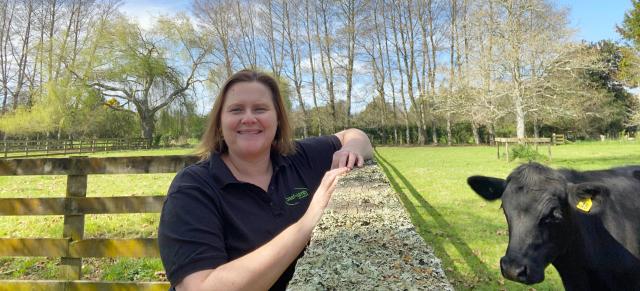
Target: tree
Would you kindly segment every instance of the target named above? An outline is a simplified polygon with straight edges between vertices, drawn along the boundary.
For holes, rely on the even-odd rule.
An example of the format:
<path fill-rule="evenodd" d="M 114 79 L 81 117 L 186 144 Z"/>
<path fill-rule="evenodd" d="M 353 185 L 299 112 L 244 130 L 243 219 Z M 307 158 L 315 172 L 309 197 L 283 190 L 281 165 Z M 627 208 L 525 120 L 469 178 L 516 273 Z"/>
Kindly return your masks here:
<path fill-rule="evenodd" d="M 303 136 L 305 139 L 308 135 L 309 121 L 309 115 L 305 106 L 302 95 L 302 80 L 301 57 L 300 48 L 301 44 L 300 40 L 299 23 L 300 25 L 299 17 L 300 13 L 296 10 L 295 5 L 290 5 L 287 1 L 283 1 L 282 5 L 285 23 L 284 27 L 285 35 L 288 45 L 288 52 L 290 63 L 291 71 L 286 70 L 286 74 L 293 83 L 295 88 L 299 107 L 303 114 Z"/>
<path fill-rule="evenodd" d="M 636 0 L 631 0 L 632 4 L 631 10 L 626 12 L 624 18 L 622 25 L 616 27 L 619 34 L 624 38 L 630 41 L 634 44 L 636 48 L 640 48 L 640 1 Z"/>
<path fill-rule="evenodd" d="M 198 74 L 198 69 L 207 63 L 207 57 L 211 50 L 210 43 L 194 29 L 187 16 L 182 15 L 174 19 L 160 19 L 154 31 L 144 31 L 136 24 L 123 17 L 118 18 L 112 25 L 110 34 L 104 33 L 100 49 L 106 61 L 94 69 L 89 81 L 91 86 L 101 91 L 106 98 L 114 98 L 118 100 L 125 100 L 123 104 L 117 103 L 109 106 L 115 110 L 127 111 L 138 116 L 143 137 L 152 140 L 154 132 L 157 112 L 170 104 L 179 97 L 184 95 L 195 83 L 203 81 Z M 172 63 L 169 56 L 180 55 L 187 66 L 180 67 L 178 63 Z"/>
<path fill-rule="evenodd" d="M 217 48 L 213 53 L 216 59 L 222 59 L 222 63 L 226 73 L 225 79 L 229 78 L 233 73 L 233 50 L 232 46 L 236 43 L 232 38 L 233 34 L 232 28 L 236 26 L 234 26 L 233 12 L 235 7 L 231 1 L 225 0 L 215 0 L 211 1 L 205 0 L 195 0 L 193 3 L 195 16 L 199 19 L 207 32 L 214 37 L 208 38 L 212 43 L 208 44 Z"/>
<path fill-rule="evenodd" d="M 616 27 L 621 36 L 633 44 L 633 48 L 622 48 L 621 52 L 623 57 L 620 62 L 620 72 L 619 76 L 631 86 L 636 87 L 640 84 L 640 14 L 640 1 L 636 0 L 632 0 L 632 8 L 626 12 L 622 25 Z M 635 101 L 636 103 L 629 110 L 630 116 L 629 125 L 640 126 L 640 98 L 636 96 Z"/>

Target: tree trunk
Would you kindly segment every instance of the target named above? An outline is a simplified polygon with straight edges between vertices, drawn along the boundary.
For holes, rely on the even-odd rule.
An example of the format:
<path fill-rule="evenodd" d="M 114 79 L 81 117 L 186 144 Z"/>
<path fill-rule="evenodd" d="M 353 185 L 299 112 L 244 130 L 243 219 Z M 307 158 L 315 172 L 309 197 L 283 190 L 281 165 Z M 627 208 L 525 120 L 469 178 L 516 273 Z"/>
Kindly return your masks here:
<path fill-rule="evenodd" d="M 346 127 L 351 127 L 351 112 L 353 77 L 353 72 L 355 53 L 356 35 L 356 4 L 354 0 L 346 0 L 343 5 L 343 9 L 347 19 L 347 32 L 348 46 L 347 57 L 346 80 Z"/>
<path fill-rule="evenodd" d="M 447 145 L 451 146 L 452 144 L 452 128 L 451 113 L 449 110 L 447 113 L 446 121 L 447 139 Z"/>
<path fill-rule="evenodd" d="M 475 144 L 478 145 L 480 144 L 480 138 L 478 130 L 478 124 L 477 126 L 476 122 L 472 121 L 471 123 L 472 131 L 474 139 Z"/>
<path fill-rule="evenodd" d="M 153 117 L 151 117 L 145 116 L 141 114 L 140 119 L 142 137 L 146 139 L 149 142 L 150 146 L 153 142 L 153 138 L 155 129 L 155 122 Z"/>
<path fill-rule="evenodd" d="M 434 145 L 438 145 L 437 127 L 437 124 L 435 119 L 434 117 L 431 121 L 432 129 L 432 144 Z"/>
<path fill-rule="evenodd" d="M 385 50 L 385 55 L 387 62 L 387 66 L 390 68 L 387 70 L 389 77 L 389 82 L 391 87 L 393 118 L 394 144 L 399 144 L 401 137 L 399 137 L 398 128 L 398 123 L 397 108 L 395 92 L 394 81 L 391 73 L 392 69 L 389 52 L 388 43 L 389 42 L 387 29 L 383 27 L 383 31 Z M 382 15 L 382 19 L 386 21 L 385 11 L 385 7 L 381 8 Z M 387 77 L 385 75 L 383 78 Z"/>
<path fill-rule="evenodd" d="M 457 0 L 450 0 L 451 6 L 450 41 L 450 72 L 449 89 L 449 93 L 447 97 L 446 106 L 446 117 L 447 143 L 450 147 L 452 144 L 451 119 L 451 113 L 452 109 L 451 100 L 453 98 L 454 92 L 455 63 L 454 58 L 456 46 L 455 47 L 456 37 L 456 24 L 457 4 Z"/>
<path fill-rule="evenodd" d="M 525 136 L 525 112 L 524 114 L 522 95 L 520 94 L 520 90 L 517 90 L 514 102 L 515 107 L 516 119 L 516 132 L 517 138 L 524 138 Z"/>
<path fill-rule="evenodd" d="M 396 49 L 396 59 L 398 68 L 398 72 L 400 77 L 400 92 L 403 108 L 403 113 L 405 121 L 406 143 L 409 144 L 411 143 L 410 130 L 409 116 L 405 98 L 404 89 L 404 81 L 402 64 L 400 58 L 401 52 L 398 39 L 398 31 L 395 19 L 395 12 L 391 10 L 391 24 L 393 31 L 394 40 L 394 44 Z"/>
<path fill-rule="evenodd" d="M 494 122 L 490 122 L 489 125 L 489 143 L 491 146 L 495 145 L 495 137 L 496 139 L 495 127 Z"/>
<path fill-rule="evenodd" d="M 317 135 L 320 136 L 322 135 L 322 128 L 320 118 L 320 114 L 317 103 L 316 85 L 316 78 L 313 57 L 312 42 L 310 30 L 311 22 L 309 15 L 309 0 L 305 0 L 305 17 L 306 23 L 305 27 L 307 38 L 309 63 L 310 63 L 312 93 L 314 108 L 314 114 L 316 118 L 317 127 Z"/>

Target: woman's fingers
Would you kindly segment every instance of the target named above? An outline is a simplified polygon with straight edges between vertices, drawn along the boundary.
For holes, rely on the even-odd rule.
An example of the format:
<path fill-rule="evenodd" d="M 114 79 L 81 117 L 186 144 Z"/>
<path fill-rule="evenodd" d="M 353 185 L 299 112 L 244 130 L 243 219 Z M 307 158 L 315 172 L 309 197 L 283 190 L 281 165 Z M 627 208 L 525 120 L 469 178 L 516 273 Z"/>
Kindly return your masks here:
<path fill-rule="evenodd" d="M 347 150 L 339 150 L 334 154 L 332 162 L 331 169 L 334 169 L 342 167 L 346 167 L 350 170 L 357 166 L 358 167 L 362 167 L 364 164 L 364 159 L 362 155 L 356 152 Z"/>
<path fill-rule="evenodd" d="M 324 209 L 328 203 L 330 199 L 331 195 L 335 188 L 339 180 L 339 176 L 347 172 L 349 168 L 343 167 L 334 169 L 327 172 L 323 178 L 320 185 L 317 190 L 314 196 L 319 200 L 320 206 Z"/>
<path fill-rule="evenodd" d="M 347 172 L 349 168 L 343 167 L 339 167 L 341 168 L 334 169 L 327 172 L 325 174 L 321 182 L 320 188 L 321 187 L 325 189 L 323 190 L 327 190 L 330 189 L 331 185 L 337 183 L 338 177 L 338 176 Z"/>
<path fill-rule="evenodd" d="M 331 182 L 327 190 L 328 190 L 329 193 L 332 193 L 336 186 L 339 180 L 340 176 L 348 171 L 348 168 L 344 167 L 343 167 L 333 170 Z"/>
<path fill-rule="evenodd" d="M 358 167 L 363 167 L 364 165 L 364 157 L 360 154 L 358 154 L 357 157 L 357 161 L 358 161 L 357 163 Z"/>

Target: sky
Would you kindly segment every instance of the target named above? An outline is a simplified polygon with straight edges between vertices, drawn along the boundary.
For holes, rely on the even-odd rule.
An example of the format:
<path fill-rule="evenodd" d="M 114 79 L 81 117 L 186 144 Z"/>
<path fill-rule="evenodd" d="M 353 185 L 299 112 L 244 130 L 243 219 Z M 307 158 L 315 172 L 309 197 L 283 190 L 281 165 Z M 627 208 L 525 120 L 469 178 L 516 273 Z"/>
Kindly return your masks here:
<path fill-rule="evenodd" d="M 598 41 L 603 39 L 620 40 L 620 36 L 616 31 L 615 26 L 622 24 L 625 12 L 632 8 L 631 0 L 559 0 L 557 2 L 560 7 L 569 7 L 570 11 L 570 26 L 577 29 L 576 40 L 586 40 L 592 42 Z"/>
<path fill-rule="evenodd" d="M 186 12 L 190 9 L 191 1 L 169 0 L 123 0 L 119 10 L 123 12 L 127 15 L 137 20 L 143 27 L 148 28 L 150 27 L 155 17 L 163 15 L 168 16 L 174 15 L 178 12 L 182 11 Z"/>

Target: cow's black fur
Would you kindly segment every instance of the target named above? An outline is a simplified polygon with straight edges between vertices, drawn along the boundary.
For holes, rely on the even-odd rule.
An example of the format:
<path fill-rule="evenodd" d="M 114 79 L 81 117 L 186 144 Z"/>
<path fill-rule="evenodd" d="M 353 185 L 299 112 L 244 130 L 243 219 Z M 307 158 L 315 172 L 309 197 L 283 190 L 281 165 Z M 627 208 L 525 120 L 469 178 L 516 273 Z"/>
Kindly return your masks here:
<path fill-rule="evenodd" d="M 509 227 L 509 244 L 506 254 L 501 260 L 502 273 L 506 278 L 528 284 L 541 282 L 544 278 L 544 269 L 551 263 L 557 268 L 566 290 L 640 290 L 640 166 L 630 166 L 603 170 L 582 172 L 566 169 L 555 170 L 537 163 L 530 163 L 519 166 L 506 179 L 478 176 L 469 177 L 468 183 L 479 195 L 489 200 L 502 199 L 502 205 Z M 576 208 L 579 199 L 590 197 L 594 204 L 587 213 Z"/>

